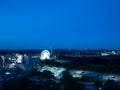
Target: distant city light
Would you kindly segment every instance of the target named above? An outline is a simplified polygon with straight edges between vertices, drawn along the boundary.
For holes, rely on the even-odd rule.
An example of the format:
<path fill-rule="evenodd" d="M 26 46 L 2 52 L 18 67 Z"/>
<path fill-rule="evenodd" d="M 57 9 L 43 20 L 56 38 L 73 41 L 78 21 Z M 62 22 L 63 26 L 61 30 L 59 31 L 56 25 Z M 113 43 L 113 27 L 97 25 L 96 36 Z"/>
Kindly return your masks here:
<path fill-rule="evenodd" d="M 54 77 L 58 79 L 62 78 L 62 72 L 65 71 L 66 71 L 66 69 L 61 67 L 55 67 L 45 66 L 41 68 L 40 71 L 40 72 L 44 72 L 43 71 L 47 70 L 53 73 Z"/>
<path fill-rule="evenodd" d="M 50 59 L 50 52 L 47 50 L 43 50 L 41 53 L 40 59 L 42 60 L 49 59 Z"/>
<path fill-rule="evenodd" d="M 5 60 L 5 57 L 3 56 L 1 56 L 2 60 Z"/>
<path fill-rule="evenodd" d="M 6 75 L 10 75 L 12 73 L 8 72 L 5 72 Z"/>
<path fill-rule="evenodd" d="M 116 55 L 116 52 L 114 51 L 111 52 L 113 53 L 111 54 Z"/>
<path fill-rule="evenodd" d="M 17 63 L 13 63 L 9 65 L 9 68 L 14 68 L 16 64 Z"/>
<path fill-rule="evenodd" d="M 23 59 L 23 56 L 18 54 L 16 55 L 17 57 L 17 61 L 15 62 L 19 63 L 22 63 Z"/>

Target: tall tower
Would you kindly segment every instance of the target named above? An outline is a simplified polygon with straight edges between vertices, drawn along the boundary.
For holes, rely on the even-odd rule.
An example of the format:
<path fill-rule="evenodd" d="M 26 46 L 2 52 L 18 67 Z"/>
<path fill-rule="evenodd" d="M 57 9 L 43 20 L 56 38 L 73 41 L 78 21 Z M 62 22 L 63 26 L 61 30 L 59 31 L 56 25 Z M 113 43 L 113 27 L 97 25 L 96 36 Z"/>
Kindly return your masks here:
<path fill-rule="evenodd" d="M 50 53 L 53 53 L 52 46 L 50 48 Z"/>
<path fill-rule="evenodd" d="M 2 66 L 4 69 L 5 65 L 5 57 L 3 56 L 1 56 L 2 60 Z"/>

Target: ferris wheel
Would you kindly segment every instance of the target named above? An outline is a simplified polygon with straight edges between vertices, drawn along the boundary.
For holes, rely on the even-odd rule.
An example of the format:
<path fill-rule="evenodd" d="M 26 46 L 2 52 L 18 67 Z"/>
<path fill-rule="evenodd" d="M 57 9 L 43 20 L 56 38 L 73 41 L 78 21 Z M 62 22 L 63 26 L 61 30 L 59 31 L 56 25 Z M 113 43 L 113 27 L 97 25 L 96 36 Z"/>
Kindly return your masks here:
<path fill-rule="evenodd" d="M 40 59 L 43 60 L 50 59 L 50 52 L 47 50 L 43 50 L 41 53 Z"/>

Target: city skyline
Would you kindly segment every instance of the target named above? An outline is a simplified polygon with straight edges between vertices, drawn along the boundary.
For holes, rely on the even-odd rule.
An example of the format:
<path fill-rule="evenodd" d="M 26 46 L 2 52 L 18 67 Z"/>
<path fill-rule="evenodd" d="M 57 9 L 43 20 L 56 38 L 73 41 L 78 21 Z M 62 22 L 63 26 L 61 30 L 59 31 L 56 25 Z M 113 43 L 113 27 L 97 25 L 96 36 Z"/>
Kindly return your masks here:
<path fill-rule="evenodd" d="M 92 49 L 98 49 L 102 48 L 109 49 L 120 49 L 120 39 L 119 41 L 120 35 L 119 36 L 120 30 L 120 5 L 119 7 L 120 1 L 118 0 L 102 0 L 98 1 L 94 0 L 91 1 L 87 0 L 62 0 L 58 1 L 54 0 L 47 0 L 43 1 L 35 0 L 22 0 L 18 1 L 14 0 L 10 1 L 8 0 L 0 1 L 0 49 L 49 49 L 53 48 L 78 49 Z"/>

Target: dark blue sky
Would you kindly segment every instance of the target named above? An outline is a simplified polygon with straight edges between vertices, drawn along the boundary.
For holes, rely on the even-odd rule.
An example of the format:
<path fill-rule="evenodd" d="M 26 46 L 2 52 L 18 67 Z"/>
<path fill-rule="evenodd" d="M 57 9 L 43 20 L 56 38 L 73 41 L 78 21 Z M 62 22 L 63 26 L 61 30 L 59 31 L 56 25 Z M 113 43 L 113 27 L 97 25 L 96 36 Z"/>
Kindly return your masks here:
<path fill-rule="evenodd" d="M 27 48 L 31 49 L 48 48 L 52 47 L 53 48 L 120 48 L 120 0 L 0 0 L 0 49 L 27 49 Z"/>

